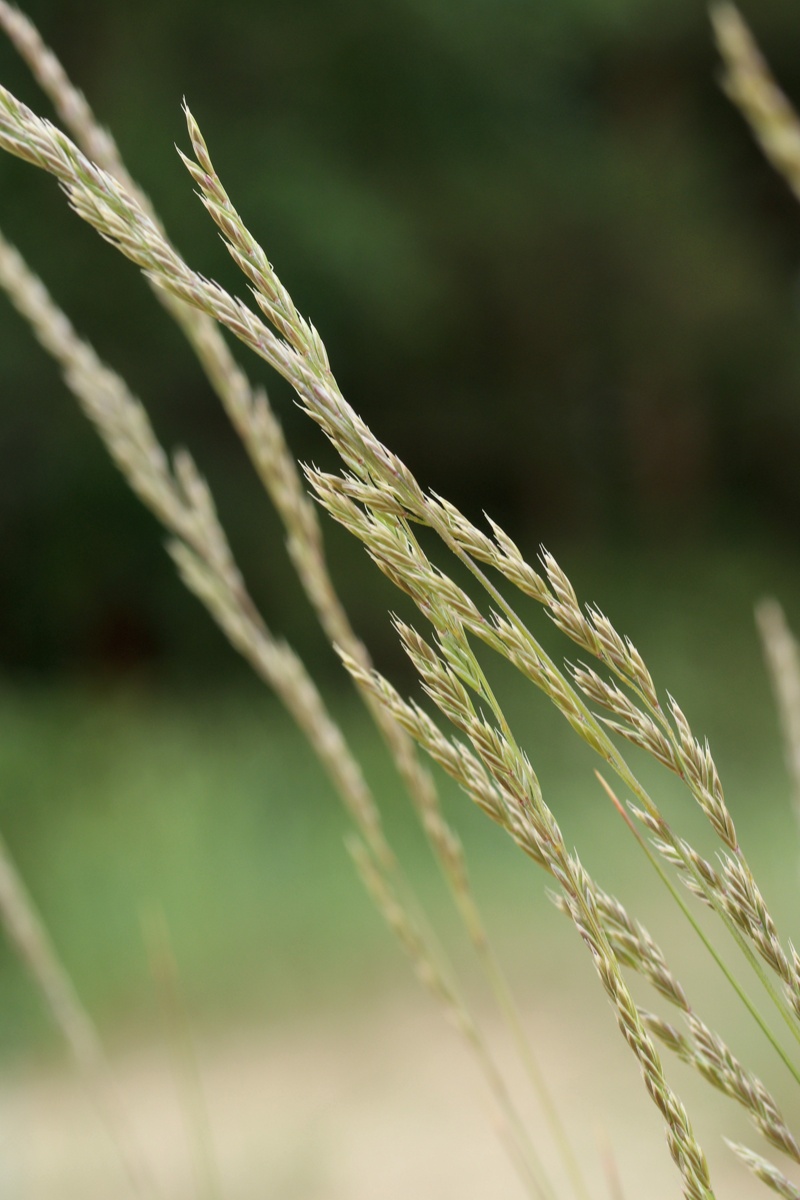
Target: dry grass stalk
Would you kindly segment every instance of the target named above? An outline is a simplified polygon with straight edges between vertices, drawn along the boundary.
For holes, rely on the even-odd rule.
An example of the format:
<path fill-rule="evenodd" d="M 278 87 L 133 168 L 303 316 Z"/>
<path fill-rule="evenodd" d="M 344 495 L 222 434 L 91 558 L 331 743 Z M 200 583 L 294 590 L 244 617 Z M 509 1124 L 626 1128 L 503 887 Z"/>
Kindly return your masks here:
<path fill-rule="evenodd" d="M 158 287 L 229 329 L 291 382 L 302 406 L 332 442 L 346 466 L 344 476 L 306 472 L 318 497 L 330 514 L 361 540 L 382 571 L 412 599 L 434 629 L 435 645 L 401 622 L 397 630 L 430 698 L 470 745 L 445 736 L 418 706 L 407 703 L 370 666 L 359 645 L 336 637 L 346 665 L 388 729 L 399 725 L 561 885 L 561 902 L 587 945 L 625 1037 L 640 1064 L 647 1089 L 661 1112 L 686 1197 L 713 1197 L 705 1159 L 679 1100 L 669 1088 L 650 1031 L 746 1108 L 766 1138 L 796 1159 L 798 1146 L 766 1089 L 698 1019 L 650 936 L 586 874 L 577 855 L 568 852 L 553 814 L 544 802 L 534 769 L 516 741 L 473 649 L 474 638 L 506 658 L 547 695 L 581 738 L 614 770 L 634 795 L 629 810 L 647 827 L 657 850 L 730 929 L 795 1033 L 794 1016 L 800 1013 L 800 959 L 784 946 L 741 849 L 709 748 L 695 737 L 681 709 L 671 697 L 664 709 L 643 658 L 598 609 L 582 610 L 572 584 L 550 554 L 542 553 L 543 575 L 526 564 L 517 546 L 495 524 L 490 538 L 439 497 L 425 493 L 406 466 L 380 442 L 341 396 L 317 330 L 299 314 L 265 254 L 240 218 L 217 176 L 198 126 L 186 110 L 194 158 L 183 157 L 205 205 L 249 281 L 259 314 L 186 266 L 137 196 L 81 154 L 66 136 L 0 90 L 0 146 L 56 175 L 78 214 L 136 263 Z M 781 107 L 736 13 L 727 7 L 716 11 L 717 29 L 732 64 L 730 90 L 766 129 L 760 136 L 787 174 L 792 157 L 786 108 Z M 717 869 L 672 829 L 608 733 L 620 734 L 681 776 L 723 845 Z M 237 646 L 246 651 L 254 634 L 224 571 L 218 536 L 215 550 L 180 531 L 176 557 L 189 584 L 200 593 Z M 611 675 L 610 681 L 589 667 L 573 668 L 572 680 L 551 660 L 483 569 L 487 566 L 545 607 L 557 626 Z M 394 892 L 379 857 L 359 843 L 355 853 L 366 882 L 429 986 L 452 1004 L 446 977 Z M 478 581 L 492 602 L 488 614 L 424 554 L 411 528 L 418 521 L 430 527 Z M 460 850 L 422 784 L 420 812 L 457 896 L 468 896 Z M 634 967 L 684 1014 L 689 1036 L 637 1008 L 623 978 L 622 966 Z M 214 505 L 191 464 L 179 471 L 182 500 L 207 523 Z M 793 1188 L 770 1163 L 738 1149 L 768 1186 Z M 759 957 L 779 976 L 784 994 L 778 994 L 759 965 Z M 291 682 L 301 712 L 309 703 L 303 684 Z"/>
<path fill-rule="evenodd" d="M 1 96 L 0 144 L 60 177 L 76 211 L 170 291 L 208 311 L 254 348 L 293 383 L 304 406 L 338 447 L 348 467 L 354 468 L 364 484 L 380 480 L 384 504 L 399 500 L 412 515 L 425 516 L 425 495 L 401 462 L 381 445 L 341 397 L 311 339 L 308 359 L 298 354 L 297 349 L 270 331 L 252 312 L 215 285 L 196 276 L 181 261 L 138 205 L 113 181 L 87 161 L 65 137 L 6 94 Z M 617 988 L 612 954 L 601 973 L 627 1036 L 639 1056 L 651 1093 L 666 1117 L 670 1146 L 684 1176 L 686 1195 L 709 1195 L 703 1159 L 681 1107 L 665 1084 L 658 1057 L 623 988 Z M 539 655 L 536 660 L 553 699 L 576 727 L 586 725 L 603 746 L 604 735 L 561 674 Z M 444 600 L 461 614 L 463 593 L 444 577 L 439 582 L 437 604 Z M 583 933 L 591 945 L 595 915 L 584 913 Z M 450 541 L 436 513 L 432 525 Z M 503 644 L 501 624 L 489 637 Z"/>
<path fill-rule="evenodd" d="M 329 639 L 368 669 L 372 665 L 366 648 L 354 632 L 330 578 L 315 510 L 302 487 L 297 465 L 286 444 L 282 429 L 265 393 L 254 390 L 235 363 L 215 323 L 203 313 L 177 302 L 167 293 L 158 293 L 186 333 L 245 445 L 286 528 L 288 551 L 318 618 Z M 444 819 L 432 779 L 416 758 L 412 741 L 405 736 L 383 706 L 371 704 L 370 710 L 410 795 L 500 1005 L 513 1032 L 537 1092 L 565 1154 L 578 1194 L 586 1190 L 575 1169 L 573 1154 L 567 1150 L 562 1122 L 555 1121 L 551 1097 L 522 1027 L 506 981 L 493 954 L 469 882 L 458 838 Z M 0 0 L 0 22 L 61 117 L 90 158 L 122 183 L 161 228 L 152 206 L 128 173 L 112 136 L 100 127 L 84 96 L 73 87 L 57 58 L 44 43 L 27 16 Z M 278 296 L 286 311 L 284 330 L 292 331 L 288 317 L 304 329 L 324 358 L 325 348 L 315 332 L 304 324 L 285 289 L 278 288 Z M 273 270 L 266 262 L 259 271 L 241 255 L 237 261 L 266 287 Z M 370 706 L 369 693 L 361 693 Z"/>
<path fill-rule="evenodd" d="M 71 1052 L 89 1094 L 117 1152 L 133 1193 L 144 1200 L 153 1200 L 158 1195 L 150 1168 L 131 1133 L 100 1037 L 92 1020 L 82 1003 L 5 845 L 0 838 L 0 918 L 9 939 L 35 983 L 49 1010 L 50 1014 Z"/>
<path fill-rule="evenodd" d="M 616 632 L 609 620 L 591 608 L 585 618 L 571 584 L 552 556 L 544 553 L 545 568 L 556 600 L 549 605 L 557 624 L 582 647 L 600 659 L 634 694 L 624 693 L 615 682 L 607 682 L 589 668 L 575 668 L 572 675 L 586 696 L 621 719 L 603 723 L 653 755 L 657 760 L 681 776 L 726 848 L 720 857 L 721 873 L 702 861 L 690 847 L 675 842 L 649 812 L 641 816 L 656 838 L 656 846 L 681 872 L 692 890 L 730 918 L 781 980 L 789 1006 L 800 1015 L 800 997 L 792 967 L 750 867 L 738 843 L 735 827 L 725 802 L 718 772 L 708 745 L 699 743 L 677 702 L 669 697 L 670 722 L 662 709 L 651 677 L 635 646 Z"/>
<path fill-rule="evenodd" d="M 316 511 L 302 487 L 299 471 L 265 392 L 253 388 L 233 358 L 214 320 L 156 287 L 156 293 L 185 332 L 243 442 L 287 530 L 287 549 L 322 627 L 331 641 L 368 670 L 371 666 L 369 653 L 352 628 L 329 575 Z M 444 875 L 502 1013 L 510 1029 L 571 1178 L 577 1196 L 587 1193 L 564 1127 L 524 1029 L 506 979 L 493 952 L 471 889 L 460 841 L 443 816 L 434 782 L 416 757 L 413 740 L 407 737 L 385 706 L 375 703 L 368 689 L 360 691 L 403 780 Z M 166 238 L 165 232 L 149 200 L 128 173 L 113 137 L 99 125 L 84 96 L 73 86 L 60 63 L 25 15 L 0 0 L 0 23 L 65 123 L 89 157 L 123 185 Z M 303 322 L 284 288 L 274 288 L 277 306 L 271 309 L 283 323 L 282 331 L 290 335 L 294 323 L 303 334 L 295 339 L 298 349 L 311 346 L 327 365 L 324 347 L 315 330 Z M 217 592 L 185 551 L 177 548 L 177 561 L 185 580 L 217 610 L 220 623 L 233 630 Z M 239 266 L 246 265 L 255 283 L 268 290 L 273 271 L 265 260 L 258 269 L 239 255 Z M 377 847 L 375 830 L 367 834 L 374 851 L 387 863 L 386 846 Z M 378 814 L 372 813 L 369 820 L 375 826 Z"/>
<path fill-rule="evenodd" d="M 162 1012 L 169 1045 L 172 1053 L 176 1083 L 179 1092 L 195 1179 L 195 1189 L 198 1200 L 222 1200 L 223 1194 L 214 1147 L 212 1129 L 197 1058 L 190 1030 L 190 1021 L 166 917 L 162 909 L 155 907 L 143 913 L 143 930 L 150 966 Z"/>
<path fill-rule="evenodd" d="M 800 123 L 793 107 L 776 82 L 751 32 L 735 6 L 729 3 L 720 3 L 712 7 L 712 21 L 717 43 L 725 68 L 722 83 L 727 95 L 745 116 L 766 157 L 784 178 L 796 196 L 800 200 Z"/>
<path fill-rule="evenodd" d="M 488 1051 L 484 1037 L 473 1019 L 456 983 L 444 965 L 433 956 L 425 934 L 393 890 L 390 881 L 357 837 L 351 837 L 346 844 L 365 887 L 410 960 L 419 979 L 439 1000 L 453 1025 L 465 1039 L 482 1067 L 498 1106 L 504 1125 L 503 1134 L 513 1149 L 513 1160 L 520 1170 L 522 1178 L 532 1195 L 548 1200 L 554 1197 L 553 1187 L 520 1117 L 502 1075 Z"/>
<path fill-rule="evenodd" d="M 669 969 L 662 953 L 645 929 L 637 922 L 633 922 L 618 901 L 603 894 L 599 899 L 614 950 L 623 962 L 643 976 L 672 1004 L 680 1010 L 688 1029 L 688 1038 L 653 1014 L 643 1014 L 644 1024 L 660 1041 L 701 1074 L 717 1089 L 738 1102 L 747 1112 L 756 1127 L 770 1143 L 800 1164 L 800 1146 L 773 1098 L 760 1080 L 739 1062 L 721 1038 L 700 1019 L 690 1006 L 684 990 Z"/>
<path fill-rule="evenodd" d="M 252 386 L 232 355 L 213 318 L 189 305 L 174 302 L 169 292 L 155 290 L 187 335 L 244 444 L 287 530 L 287 548 L 306 592 L 330 640 L 347 648 L 347 652 L 369 665 L 368 653 L 353 631 L 331 581 L 325 559 L 317 513 L 304 490 L 296 462 L 288 449 L 283 431 L 265 392 Z M 101 128 L 84 96 L 73 86 L 55 55 L 44 43 L 35 27 L 23 13 L 0 0 L 0 24 L 29 66 L 61 118 L 90 159 L 118 181 L 167 238 L 153 206 L 128 173 L 112 135 Z M 383 723 L 382 729 L 402 775 L 421 809 L 427 811 L 435 802 L 431 783 L 409 757 L 410 745 L 377 709 L 374 714 Z M 284 290 L 281 294 L 294 320 L 302 321 Z"/>
<path fill-rule="evenodd" d="M 718 47 L 725 65 L 723 85 L 727 93 L 743 114 L 769 161 L 784 178 L 796 197 L 800 200 L 800 120 L 794 108 L 777 84 L 748 27 L 736 8 L 730 4 L 719 4 L 711 12 Z M 793 787 L 795 810 L 800 822 L 800 666 L 797 644 L 776 601 L 766 599 L 757 608 L 757 620 L 782 723 L 788 770 Z"/>
<path fill-rule="evenodd" d="M 680 770 L 718 834 L 734 852 L 723 856 L 724 875 L 714 869 L 671 829 L 592 714 L 519 619 L 493 612 L 487 621 L 470 598 L 427 559 L 403 518 L 390 512 L 384 491 L 375 502 L 376 484 L 309 471 L 309 477 L 319 497 L 332 516 L 360 539 L 383 572 L 412 597 L 422 613 L 435 625 L 444 656 L 463 683 L 494 704 L 466 640 L 465 629 L 504 656 L 547 694 L 582 738 L 612 766 L 642 804 L 631 809 L 651 832 L 657 849 L 678 869 L 690 889 L 712 906 L 738 938 L 753 964 L 755 960 L 745 937 L 780 977 L 786 989 L 786 1001 L 772 993 L 786 1019 L 799 1002 L 795 978 L 748 864 L 740 850 L 710 751 L 695 739 L 677 703 L 670 702 L 677 732 L 660 716 L 669 734 L 656 742 L 656 727 L 650 717 L 642 716 L 640 744 L 653 749 L 658 761 L 680 762 Z M 644 694 L 656 691 L 638 653 L 603 619 L 595 618 L 605 644 L 611 647 L 618 670 L 635 678 Z M 605 688 L 606 706 L 628 713 L 641 711 L 616 685 L 605 685 L 596 673 L 578 672 L 578 682 L 589 679 L 590 698 Z M 562 598 L 567 594 L 568 582 L 549 556 L 545 559 L 551 579 L 555 576 Z M 455 524 L 454 509 L 448 505 L 449 520 Z M 480 542 L 483 556 L 488 557 L 485 542 Z M 535 588 L 541 593 L 544 586 L 540 579 Z M 425 521 L 424 510 L 414 515 Z M 505 538 L 503 554 L 509 553 Z"/>
<path fill-rule="evenodd" d="M 13 247 L 0 234 L 0 285 L 62 368 L 65 379 L 133 490 L 175 538 L 169 547 L 188 586 L 205 603 L 234 645 L 277 693 L 316 750 L 343 803 L 375 854 L 390 863 L 392 856 L 382 832 L 379 814 L 360 768 L 350 754 L 340 730 L 329 715 L 320 694 L 295 652 L 269 632 L 248 594 L 215 511 L 210 493 L 187 452 L 179 452 L 171 464 L 156 438 L 144 408 L 115 373 L 100 362 L 90 345 L 82 340 Z"/>
<path fill-rule="evenodd" d="M 497 789 L 487 804 L 484 790 L 474 785 L 477 771 L 463 772 L 464 757 L 452 743 L 448 754 L 445 739 L 420 718 L 419 710 L 405 704 L 387 681 L 374 672 L 371 681 L 376 693 L 385 696 L 409 729 L 420 731 L 420 741 L 448 768 L 470 794 L 476 792 L 482 797 L 484 810 L 510 832 L 552 876 L 563 888 L 565 907 L 590 950 L 600 978 L 615 1009 L 620 1028 L 639 1061 L 648 1090 L 666 1119 L 669 1147 L 682 1172 L 686 1196 L 713 1195 L 702 1151 L 695 1141 L 682 1106 L 667 1085 L 659 1059 L 623 979 L 618 959 L 611 945 L 596 902 L 596 887 L 575 856 L 568 853 L 556 821 L 544 802 L 536 775 L 524 755 L 502 733 L 477 714 L 467 691 L 450 666 L 414 631 L 400 624 L 401 636 L 430 696 L 451 722 L 466 735 Z M 511 812 L 520 814 L 516 821 L 508 817 Z"/>
<path fill-rule="evenodd" d="M 648 1012 L 643 1013 L 643 1020 L 647 1028 L 663 1045 L 696 1070 L 715 1088 L 741 1105 L 754 1125 L 769 1143 L 787 1155 L 796 1163 L 800 1163 L 800 1146 L 772 1096 L 760 1080 L 739 1062 L 721 1038 L 712 1031 L 688 1008 L 684 1015 L 689 1032 L 688 1036 L 680 1032 L 676 1027 L 655 1014 Z"/>
<path fill-rule="evenodd" d="M 364 855 L 370 857 L 369 879 L 380 879 L 385 893 L 389 887 L 386 872 L 395 872 L 395 860 L 384 836 L 376 803 L 341 732 L 328 713 L 319 692 L 295 652 L 270 634 L 247 594 L 215 512 L 209 491 L 185 451 L 176 457 L 174 471 L 156 439 L 144 409 L 129 392 L 121 379 L 101 363 L 90 346 L 81 339 L 15 250 L 0 235 L 0 284 L 65 372 L 65 378 L 134 491 L 177 538 L 168 547 L 186 584 L 204 603 L 233 644 L 278 695 L 315 750 L 364 841 L 358 861 L 363 871 Z M 524 1166 L 529 1180 L 545 1178 L 540 1164 L 530 1165 L 532 1153 L 518 1116 L 477 1025 L 460 998 L 458 1028 L 469 1030 L 468 1038 L 515 1139 L 515 1162 Z M 405 896 L 403 903 L 392 902 L 403 913 L 404 928 L 415 929 L 414 956 L 422 980 L 441 998 L 441 988 L 431 984 L 444 977 L 445 967 L 435 965 L 441 953 L 413 920 L 414 897 Z M 458 845 L 445 840 L 446 829 L 437 832 L 440 855 L 451 854 L 448 870 L 455 881 L 464 873 Z M 450 1008 L 457 1002 L 455 988 L 450 988 Z M 400 938 L 408 951 L 409 940 Z"/>

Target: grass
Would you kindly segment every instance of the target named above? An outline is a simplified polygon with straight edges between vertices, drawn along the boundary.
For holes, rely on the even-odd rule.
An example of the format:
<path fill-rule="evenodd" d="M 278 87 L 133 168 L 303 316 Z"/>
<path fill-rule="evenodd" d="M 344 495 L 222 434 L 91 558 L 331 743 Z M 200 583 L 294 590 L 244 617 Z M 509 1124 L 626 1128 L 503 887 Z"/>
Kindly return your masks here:
<path fill-rule="evenodd" d="M 249 304 L 194 271 L 181 257 L 89 110 L 27 21 L 0 1 L 0 18 L 78 144 L 0 88 L 0 146 L 56 177 L 78 215 L 141 269 L 192 344 L 284 525 L 292 565 L 394 765 L 533 1090 L 575 1197 L 594 1193 L 573 1149 L 570 1122 L 559 1115 L 485 926 L 493 905 L 476 892 L 448 810 L 454 806 L 421 755 L 435 763 L 518 850 L 549 879 L 555 907 L 573 924 L 655 1108 L 686 1200 L 714 1200 L 709 1162 L 667 1064 L 673 1055 L 744 1110 L 757 1135 L 799 1165 L 800 1146 L 774 1097 L 700 1013 L 657 944 L 620 897 L 622 844 L 647 858 L 698 939 L 701 957 L 716 967 L 796 1084 L 800 1086 L 800 964 L 787 923 L 778 931 L 772 897 L 774 862 L 758 883 L 758 840 L 746 850 L 707 740 L 695 733 L 696 717 L 673 698 L 688 626 L 670 629 L 669 659 L 654 680 L 658 650 L 646 660 L 599 608 L 582 604 L 566 572 L 546 550 L 535 566 L 491 519 L 481 528 L 418 482 L 411 470 L 376 437 L 341 394 L 319 332 L 304 318 L 223 186 L 194 115 L 185 108 L 190 153 L 180 154 L 205 208 L 251 288 Z M 232 554 L 209 488 L 187 452 L 168 456 L 157 442 L 145 408 L 79 335 L 14 248 L 0 240 L 0 282 L 50 354 L 134 492 L 166 527 L 177 571 L 246 661 L 281 701 L 316 756 L 348 819 L 347 847 L 367 890 L 425 985 L 439 999 L 483 1074 L 497 1109 L 500 1132 L 525 1189 L 539 1200 L 559 1194 L 467 991 L 460 960 L 431 926 L 426 877 L 409 873 L 407 836 L 383 774 L 370 780 L 373 757 L 340 701 L 328 702 L 295 651 L 264 623 Z M 238 746 L 209 763 L 191 733 L 176 757 L 167 719 L 142 744 L 128 712 L 119 741 L 94 729 L 87 741 L 100 743 L 95 774 L 110 787 L 101 806 L 102 836 L 81 821 L 58 836 L 42 905 L 55 933 L 60 912 L 85 904 L 74 890 L 77 854 L 85 851 L 83 878 L 95 907 L 110 887 L 121 888 L 122 905 L 108 906 L 109 946 L 131 932 L 124 897 L 157 889 L 191 964 L 201 942 L 227 954 L 231 972 L 254 963 L 246 921 L 205 902 L 228 865 L 230 899 L 257 905 L 266 856 L 241 851 L 284 832 L 266 903 L 285 911 L 294 958 L 316 885 L 322 885 L 327 910 L 339 891 L 319 862 L 321 777 L 283 779 L 271 761 L 269 771 L 278 829 L 262 827 L 263 809 L 231 809 L 225 799 L 241 769 L 255 762 Z M 426 707 L 376 670 L 331 584 L 317 518 L 306 487 L 329 516 L 357 539 L 404 598 L 392 624 L 431 705 Z M 722 5 L 713 16 L 731 91 L 780 169 L 792 180 L 800 125 L 772 81 L 735 9 Z M 232 359 L 218 324 L 274 368 L 340 457 L 341 473 L 297 468 L 269 402 Z M 792 1200 L 800 1193 L 778 1163 L 736 1141 L 733 1153 L 764 1185 Z M 725 648 L 742 578 L 719 563 L 725 603 L 697 613 Z M 714 664 L 710 665 L 719 731 L 746 658 Z M 343 960 L 353 918 L 327 929 L 315 906 L 312 920 Z M 528 888 L 509 872 L 509 906 L 531 930 Z M 617 571 L 638 642 L 642 609 L 628 572 Z M 736 703 L 741 737 L 762 728 L 753 703 Z M 166 802 L 152 800 L 179 761 L 181 779 Z M 103 848 L 113 830 L 124 854 L 115 871 Z M 753 778 L 762 798 L 772 775 L 759 763 Z M 295 827 L 298 794 L 318 796 Z M 314 939 L 313 968 L 333 968 Z M 135 832 L 116 822 L 139 805 Z M 683 555 L 676 573 L 686 594 L 689 562 Z M 141 770 L 144 758 L 159 768 L 158 785 Z M 102 979 L 110 1003 L 116 986 L 109 968 Z M 75 928 L 87 929 L 86 909 L 74 912 Z M 738 786 L 753 788 L 742 759 Z M 215 783 L 214 817 L 203 819 Z M 84 962 L 104 948 L 95 936 Z M 303 743 L 295 743 L 289 760 L 304 758 Z M 657 590 L 661 614 L 671 588 Z M 563 810 L 550 796 L 572 794 Z M 171 863 L 178 846 L 184 868 Z"/>

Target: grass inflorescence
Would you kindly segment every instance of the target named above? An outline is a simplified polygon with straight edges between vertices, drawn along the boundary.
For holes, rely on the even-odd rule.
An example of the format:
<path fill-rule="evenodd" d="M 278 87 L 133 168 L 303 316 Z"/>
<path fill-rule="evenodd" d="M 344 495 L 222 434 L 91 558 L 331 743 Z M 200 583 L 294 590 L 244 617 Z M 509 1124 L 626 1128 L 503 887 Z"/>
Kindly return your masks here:
<path fill-rule="evenodd" d="M 569 1126 L 550 1093 L 476 902 L 461 841 L 443 810 L 428 758 L 545 874 L 555 903 L 577 931 L 639 1069 L 646 1094 L 659 1112 L 683 1193 L 692 1200 L 715 1196 L 709 1165 L 689 1114 L 671 1079 L 668 1056 L 681 1060 L 742 1109 L 767 1146 L 800 1165 L 800 1142 L 772 1092 L 702 1017 L 650 932 L 588 869 L 580 848 L 573 848 L 494 682 L 498 662 L 544 696 L 595 760 L 602 789 L 651 862 L 680 914 L 800 1087 L 800 957 L 777 925 L 738 834 L 712 750 L 674 697 L 664 692 L 635 645 L 600 608 L 582 603 L 565 570 L 545 548 L 534 565 L 497 523 L 479 527 L 444 498 L 428 490 L 366 424 L 340 391 L 321 334 L 302 314 L 221 182 L 198 122 L 185 106 L 188 150 L 180 155 L 202 203 L 250 288 L 247 302 L 191 268 L 169 239 L 151 203 L 128 175 L 116 146 L 26 18 L 0 0 L 0 21 L 53 103 L 64 129 L 45 120 L 0 87 L 0 147 L 55 177 L 76 213 L 139 268 L 188 339 L 284 525 L 288 554 L 324 633 L 337 653 L 396 768 L 540 1105 L 549 1138 L 558 1148 L 570 1193 L 585 1200 L 600 1193 L 578 1163 Z M 267 626 L 246 586 L 204 478 L 185 450 L 169 456 L 158 442 L 144 406 L 77 332 L 14 247 L 0 237 L 0 284 L 62 373 L 131 488 L 164 526 L 179 574 L 229 639 L 290 713 L 328 775 L 349 819 L 348 848 L 365 886 L 425 985 L 438 998 L 474 1055 L 495 1100 L 502 1135 L 529 1195 L 554 1200 L 557 1190 L 488 1038 L 388 834 L 380 801 L 301 656 Z M 412 603 L 418 625 L 396 616 L 392 622 L 426 699 L 408 696 L 375 667 L 335 591 L 325 556 L 319 509 L 359 540 L 378 568 Z M 796 188 L 800 128 L 733 7 L 721 5 L 713 14 L 730 94 L 743 109 L 767 153 Z M 41 931 L 9 865 L 0 895 L 13 935 L 91 1079 L 103 1063 L 99 1042 Z M 264 389 L 253 386 L 231 355 L 223 329 L 266 362 L 291 385 L 301 409 L 322 431 L 341 461 L 337 471 L 297 465 Z M 793 762 L 796 758 L 797 656 L 791 636 L 771 607 L 760 615 Z M 641 752 L 680 783 L 687 803 L 700 813 L 711 850 L 699 849 L 669 814 L 641 763 Z M 778 1164 L 736 1142 L 732 1150 L 761 1182 L 784 1197 L 800 1194 Z M 546 614 L 564 645 L 553 655 L 527 616 L 532 603 Z M 669 1020 L 638 999 L 643 984 L 667 1005 Z"/>

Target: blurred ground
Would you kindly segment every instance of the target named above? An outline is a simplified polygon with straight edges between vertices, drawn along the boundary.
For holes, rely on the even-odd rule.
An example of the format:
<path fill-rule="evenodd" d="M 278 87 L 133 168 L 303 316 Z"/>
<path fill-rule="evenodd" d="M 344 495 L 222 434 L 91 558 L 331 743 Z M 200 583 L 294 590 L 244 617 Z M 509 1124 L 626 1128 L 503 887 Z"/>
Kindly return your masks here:
<path fill-rule="evenodd" d="M 219 1034 L 199 1044 L 200 1063 L 213 1133 L 214 1154 L 225 1200 L 404 1200 L 411 1195 L 433 1200 L 514 1200 L 525 1195 L 493 1127 L 485 1090 L 463 1046 L 425 997 L 402 990 L 355 1011 Z M 542 1064 L 571 1126 L 595 1197 L 610 1195 L 603 1159 L 614 1149 L 625 1197 L 676 1200 L 681 1191 L 652 1105 L 646 1102 L 632 1062 L 602 1004 L 583 1006 L 575 994 L 554 1005 L 552 994 L 525 1014 Z M 71 1072 L 31 1066 L 6 1074 L 0 1092 L 2 1195 L 13 1200 L 125 1200 L 130 1193 L 94 1113 Z M 116 1056 L 116 1069 L 135 1133 L 152 1164 L 163 1197 L 185 1200 L 204 1194 L 198 1190 L 175 1078 L 162 1046 L 130 1046 Z M 719 1195 L 745 1200 L 764 1194 L 719 1146 L 720 1121 L 701 1123 Z M 536 1142 L 556 1172 L 552 1149 L 540 1132 Z M 724 1131 L 731 1133 L 731 1113 L 725 1110 Z M 532 1131 L 539 1117 L 528 1103 Z M 558 1195 L 572 1196 L 565 1182 Z"/>

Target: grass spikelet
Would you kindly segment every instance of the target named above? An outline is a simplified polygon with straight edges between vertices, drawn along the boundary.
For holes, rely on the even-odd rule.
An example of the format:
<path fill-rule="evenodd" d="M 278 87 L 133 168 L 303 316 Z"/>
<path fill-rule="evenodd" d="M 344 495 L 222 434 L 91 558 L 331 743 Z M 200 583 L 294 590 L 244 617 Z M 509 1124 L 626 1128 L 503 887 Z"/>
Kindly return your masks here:
<path fill-rule="evenodd" d="M 800 1190 L 771 1162 L 741 1144 L 725 1139 L 728 1146 L 752 1173 L 769 1188 L 787 1200 L 800 1200 Z"/>

